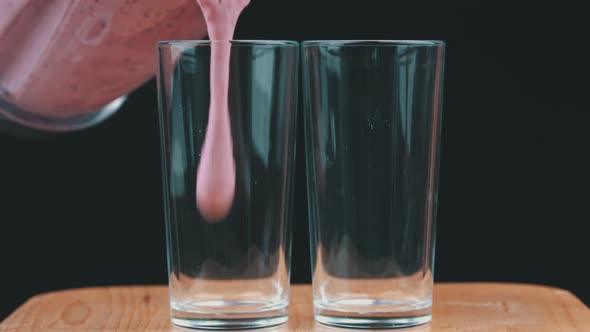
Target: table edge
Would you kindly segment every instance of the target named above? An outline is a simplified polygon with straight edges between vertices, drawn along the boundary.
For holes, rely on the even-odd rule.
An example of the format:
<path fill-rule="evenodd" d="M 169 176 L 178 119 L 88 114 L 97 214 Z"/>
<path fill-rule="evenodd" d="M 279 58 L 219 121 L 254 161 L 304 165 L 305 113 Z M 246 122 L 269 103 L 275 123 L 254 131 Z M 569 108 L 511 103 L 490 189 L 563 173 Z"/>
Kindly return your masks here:
<path fill-rule="evenodd" d="M 511 282 L 491 282 L 472 281 L 468 282 L 436 282 L 434 292 L 436 292 L 436 288 L 443 287 L 463 287 L 467 286 L 472 287 L 494 287 L 517 288 L 524 288 L 542 290 L 547 291 L 560 292 L 574 298 L 585 306 L 585 303 L 577 296 L 569 290 L 553 286 L 540 284 Z M 84 291 L 115 289 L 119 289 L 123 288 L 130 289 L 157 288 L 164 289 L 169 286 L 166 284 L 146 284 L 144 285 L 138 284 L 132 285 L 114 285 L 92 286 L 59 289 L 40 293 L 31 297 L 21 304 L 18 308 L 33 300 L 40 300 L 44 298 L 63 294 Z M 304 288 L 305 287 L 311 287 L 311 284 L 303 283 L 292 283 L 290 287 Z"/>

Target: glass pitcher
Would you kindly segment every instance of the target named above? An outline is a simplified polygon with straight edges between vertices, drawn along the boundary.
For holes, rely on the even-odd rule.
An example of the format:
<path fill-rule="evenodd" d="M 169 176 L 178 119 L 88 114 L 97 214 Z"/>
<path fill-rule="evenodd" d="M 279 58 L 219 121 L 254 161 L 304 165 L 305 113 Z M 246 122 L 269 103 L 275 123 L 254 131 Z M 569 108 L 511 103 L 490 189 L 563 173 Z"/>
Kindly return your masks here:
<path fill-rule="evenodd" d="M 25 127 L 50 131 L 67 131 L 84 128 L 99 123 L 117 110 L 128 94 L 154 75 L 156 66 L 154 52 L 156 42 L 160 40 L 179 39 L 200 39 L 206 35 L 206 25 L 199 5 L 193 0 L 0 0 L 0 123 L 7 120 Z"/>

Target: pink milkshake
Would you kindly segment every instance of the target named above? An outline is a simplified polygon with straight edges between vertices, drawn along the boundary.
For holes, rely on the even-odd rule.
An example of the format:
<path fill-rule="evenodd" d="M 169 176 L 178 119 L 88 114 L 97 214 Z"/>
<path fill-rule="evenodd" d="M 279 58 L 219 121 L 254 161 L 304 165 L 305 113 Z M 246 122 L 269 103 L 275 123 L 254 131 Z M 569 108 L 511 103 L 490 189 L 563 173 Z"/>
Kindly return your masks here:
<path fill-rule="evenodd" d="M 0 0 L 0 99 L 15 106 L 18 110 L 3 109 L 0 102 L 0 114 L 29 126 L 22 112 L 47 119 L 61 119 L 86 114 L 91 114 L 121 96 L 128 94 L 155 74 L 156 66 L 153 48 L 158 40 L 203 38 L 208 30 L 210 39 L 215 40 L 211 46 L 211 101 L 208 126 L 197 173 L 196 200 L 201 214 L 209 221 L 219 221 L 229 213 L 234 197 L 236 174 L 228 109 L 228 93 L 230 44 L 239 15 L 250 0 L 197 0 L 198 4 L 191 0 Z"/>
<path fill-rule="evenodd" d="M 209 36 L 212 41 L 211 46 L 210 102 L 209 119 L 199 165 L 197 172 L 196 199 L 199 210 L 203 217 L 210 222 L 218 222 L 227 216 L 234 201 L 236 173 L 228 107 L 229 68 L 230 62 L 231 42 L 229 42 L 233 37 L 234 31 L 239 15 L 248 4 L 250 0 L 197 0 L 202 9 L 207 25 Z"/>
<path fill-rule="evenodd" d="M 173 39 L 198 39 L 206 36 L 206 26 L 200 7 L 192 0 L 0 0 L 0 97 L 22 110 L 37 116 L 56 119 L 94 112 L 119 97 L 128 94 L 155 74 L 156 62 L 153 53 L 155 43 L 160 40 Z M 15 114 L 0 108 L 0 114 L 14 118 Z"/>

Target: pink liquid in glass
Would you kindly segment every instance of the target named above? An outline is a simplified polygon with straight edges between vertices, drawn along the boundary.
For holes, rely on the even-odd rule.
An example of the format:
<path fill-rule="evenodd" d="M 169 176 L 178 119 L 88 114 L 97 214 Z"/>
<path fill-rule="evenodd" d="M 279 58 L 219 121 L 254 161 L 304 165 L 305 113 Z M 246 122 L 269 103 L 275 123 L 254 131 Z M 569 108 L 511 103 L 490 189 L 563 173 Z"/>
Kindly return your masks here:
<path fill-rule="evenodd" d="M 203 217 L 210 222 L 218 222 L 228 215 L 234 199 L 236 173 L 228 107 L 229 70 L 231 46 L 230 41 L 233 37 L 234 31 L 239 15 L 248 4 L 250 0 L 196 0 L 201 6 L 207 25 L 210 39 L 214 41 L 211 44 L 210 104 L 208 125 L 197 172 L 196 199 L 199 210 Z"/>

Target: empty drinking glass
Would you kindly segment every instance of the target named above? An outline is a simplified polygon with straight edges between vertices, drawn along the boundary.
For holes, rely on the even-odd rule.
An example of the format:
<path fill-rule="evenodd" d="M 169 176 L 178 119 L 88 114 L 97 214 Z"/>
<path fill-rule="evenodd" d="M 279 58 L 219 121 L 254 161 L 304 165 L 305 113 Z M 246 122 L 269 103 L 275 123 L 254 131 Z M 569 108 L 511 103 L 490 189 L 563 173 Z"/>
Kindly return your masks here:
<path fill-rule="evenodd" d="M 431 321 L 434 249 L 443 72 L 444 44 L 439 41 L 309 41 L 302 44 L 308 194 L 312 256 L 315 320 L 325 324 L 357 328 L 384 328 L 419 325 Z"/>

